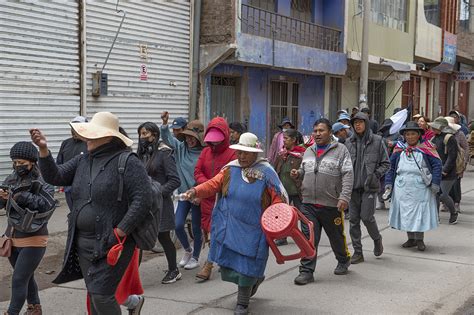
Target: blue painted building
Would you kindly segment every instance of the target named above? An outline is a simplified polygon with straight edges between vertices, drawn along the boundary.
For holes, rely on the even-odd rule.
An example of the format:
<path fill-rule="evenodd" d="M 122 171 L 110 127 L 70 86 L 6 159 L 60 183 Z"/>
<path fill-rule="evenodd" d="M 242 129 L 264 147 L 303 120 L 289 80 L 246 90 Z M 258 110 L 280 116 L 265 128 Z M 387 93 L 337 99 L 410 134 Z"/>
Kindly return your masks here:
<path fill-rule="evenodd" d="M 310 134 L 314 121 L 323 116 L 329 116 L 333 107 L 336 111 L 340 101 L 340 80 L 336 78 L 345 75 L 347 64 L 346 56 L 343 52 L 344 34 L 345 0 L 238 0 L 226 2 L 215 0 L 203 1 L 201 20 L 200 66 L 201 80 L 201 95 L 198 112 L 201 119 L 207 121 L 216 116 L 225 116 L 230 121 L 239 121 L 246 122 L 250 131 L 256 134 L 268 148 L 273 135 L 278 129 L 278 125 L 284 117 L 289 117 L 303 134 Z"/>

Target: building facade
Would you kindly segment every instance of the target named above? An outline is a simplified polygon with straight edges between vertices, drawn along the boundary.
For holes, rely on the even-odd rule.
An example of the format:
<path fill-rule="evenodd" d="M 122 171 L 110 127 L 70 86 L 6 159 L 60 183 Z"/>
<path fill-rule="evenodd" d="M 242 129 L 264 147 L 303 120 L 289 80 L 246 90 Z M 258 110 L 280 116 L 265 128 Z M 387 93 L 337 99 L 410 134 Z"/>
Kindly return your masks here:
<path fill-rule="evenodd" d="M 200 38 L 200 96 L 198 113 L 200 118 L 206 121 L 216 116 L 224 116 L 230 121 L 246 122 L 248 126 L 268 148 L 274 133 L 278 130 L 278 125 L 284 117 L 289 117 L 302 133 L 309 134 L 315 120 L 321 117 L 331 115 L 330 111 L 334 110 L 333 116 L 340 105 L 340 77 L 346 73 L 347 63 L 344 48 L 345 37 L 344 30 L 345 2 L 341 0 L 236 0 L 230 1 L 204 0 L 202 8 Z"/>
<path fill-rule="evenodd" d="M 0 1 L 0 178 L 11 172 L 9 149 L 15 142 L 29 139 L 28 129 L 34 127 L 43 129 L 48 139 L 54 156 L 63 140 L 70 137 L 69 121 L 75 116 L 81 114 L 90 118 L 97 111 L 111 111 L 118 116 L 122 125 L 132 138 L 137 138 L 136 128 L 141 123 L 147 121 L 159 122 L 162 110 L 168 110 L 172 117 L 188 116 L 191 79 L 190 73 L 192 36 L 193 7 L 191 1 L 167 2 L 131 2 L 81 0 L 77 1 Z"/>
<path fill-rule="evenodd" d="M 367 99 L 367 104 L 371 110 L 373 118 L 380 122 L 391 116 L 394 108 L 402 107 L 403 90 L 403 82 L 410 79 L 410 72 L 416 69 L 413 58 L 415 45 L 416 1 L 396 0 L 387 0 L 383 1 L 372 1 L 369 32 L 369 77 Z M 347 27 L 347 42 L 348 70 L 343 79 L 342 98 L 342 105 L 344 109 L 350 109 L 359 106 L 360 65 L 362 41 L 363 0 L 347 0 L 346 4 L 348 12 L 346 23 Z"/>

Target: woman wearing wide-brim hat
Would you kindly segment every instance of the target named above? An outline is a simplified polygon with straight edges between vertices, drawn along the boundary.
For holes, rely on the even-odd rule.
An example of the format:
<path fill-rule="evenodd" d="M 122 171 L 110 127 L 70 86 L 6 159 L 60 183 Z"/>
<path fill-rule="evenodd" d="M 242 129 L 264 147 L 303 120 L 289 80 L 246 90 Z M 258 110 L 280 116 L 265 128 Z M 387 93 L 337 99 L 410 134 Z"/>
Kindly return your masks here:
<path fill-rule="evenodd" d="M 399 131 L 405 140 L 397 143 L 390 158 L 391 167 L 385 176 L 385 188 L 392 194 L 389 216 L 389 223 L 392 228 L 407 232 L 408 240 L 401 246 L 405 248 L 416 247 L 420 251 L 425 251 L 424 232 L 434 229 L 438 226 L 438 217 L 436 196 L 440 189 L 442 164 L 438 154 L 430 141 L 424 141 L 422 137 L 424 130 L 415 122 L 409 122 Z"/>
<path fill-rule="evenodd" d="M 132 155 L 128 158 L 123 177 L 123 192 L 122 201 L 118 201 L 119 191 L 119 181 L 118 160 L 121 153 L 126 151 L 134 142 L 119 132 L 119 119 L 110 112 L 100 112 L 95 114 L 90 122 L 70 124 L 78 135 L 87 142 L 87 154 L 77 156 L 61 166 L 57 166 L 48 148 L 47 139 L 38 128 L 30 130 L 32 140 L 39 148 L 40 157 L 39 164 L 42 175 L 47 183 L 57 186 L 72 186 L 73 207 L 68 217 L 68 231 L 63 268 L 53 283 L 60 284 L 84 278 L 88 293 L 90 297 L 92 314 L 122 314 L 115 296 L 117 287 L 132 258 L 136 244 L 131 234 L 137 226 L 144 220 L 152 205 L 152 192 L 150 183 L 144 165 L 136 156 Z M 122 239 L 127 236 L 123 249 L 116 265 L 112 266 L 107 263 L 107 255 L 112 246 L 117 245 L 117 236 Z"/>
<path fill-rule="evenodd" d="M 237 159 L 228 164 L 213 178 L 189 190 L 186 194 L 187 198 L 204 198 L 218 194 L 218 199 L 212 213 L 211 230 L 211 243 L 209 255 L 209 259 L 220 266 L 222 280 L 238 284 L 238 291 L 237 304 L 233 314 L 247 314 L 250 297 L 255 294 L 258 286 L 263 280 L 269 252 L 265 236 L 261 228 L 260 219 L 263 212 L 266 208 L 275 203 L 287 202 L 288 198 L 285 190 L 276 173 L 269 163 L 264 158 L 258 158 L 258 154 L 264 151 L 260 149 L 257 137 L 251 133 L 243 133 L 239 139 L 239 143 L 231 146 L 237 153 Z"/>
<path fill-rule="evenodd" d="M 173 149 L 176 160 L 177 168 L 181 184 L 177 192 L 183 193 L 195 186 L 194 171 L 200 155 L 205 145 L 203 140 L 204 126 L 199 120 L 194 120 L 188 123 L 182 132 L 178 134 L 177 138 L 173 137 L 167 124 L 167 115 L 164 114 L 163 125 L 160 127 L 162 140 Z M 179 267 L 189 270 L 199 267 L 199 260 L 202 244 L 201 215 L 200 200 L 195 200 L 191 201 L 181 200 L 178 204 L 175 214 L 176 227 L 175 228 L 176 234 L 185 252 L 178 264 Z M 193 247 L 189 242 L 184 226 L 188 215 L 191 210 L 191 215 L 192 227 L 194 239 Z"/>

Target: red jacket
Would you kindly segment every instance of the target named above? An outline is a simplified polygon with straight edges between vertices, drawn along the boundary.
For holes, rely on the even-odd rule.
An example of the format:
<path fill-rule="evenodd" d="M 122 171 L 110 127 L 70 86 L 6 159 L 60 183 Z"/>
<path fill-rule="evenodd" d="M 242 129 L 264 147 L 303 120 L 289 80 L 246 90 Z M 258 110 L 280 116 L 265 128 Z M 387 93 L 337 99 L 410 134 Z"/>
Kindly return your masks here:
<path fill-rule="evenodd" d="M 223 167 L 236 158 L 235 151 L 229 148 L 229 140 L 230 134 L 228 125 L 225 119 L 221 117 L 213 118 L 207 127 L 205 135 L 206 135 L 210 128 L 216 128 L 220 130 L 224 133 L 225 138 L 223 142 L 217 146 L 207 146 L 202 150 L 195 168 L 194 175 L 197 185 L 203 183 L 217 175 Z M 212 197 L 201 200 L 201 225 L 204 230 L 208 232 L 210 231 L 211 214 L 215 201 L 215 197 Z"/>

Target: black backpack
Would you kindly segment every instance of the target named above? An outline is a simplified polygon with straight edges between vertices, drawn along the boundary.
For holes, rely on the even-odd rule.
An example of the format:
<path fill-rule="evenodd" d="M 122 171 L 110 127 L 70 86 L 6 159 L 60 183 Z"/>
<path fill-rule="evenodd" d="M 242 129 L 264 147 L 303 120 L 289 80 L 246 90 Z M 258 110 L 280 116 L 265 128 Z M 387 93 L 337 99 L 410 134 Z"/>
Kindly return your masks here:
<path fill-rule="evenodd" d="M 137 227 L 133 230 L 131 234 L 138 248 L 144 250 L 151 250 L 155 245 L 158 236 L 159 228 L 160 212 L 163 205 L 163 201 L 161 184 L 150 177 L 148 177 L 152 190 L 152 207 L 151 209 L 143 221 L 139 223 Z M 123 193 L 125 166 L 130 155 L 136 155 L 135 153 L 128 151 L 120 154 L 118 163 L 119 181 L 119 189 L 117 201 L 121 202 Z"/>

